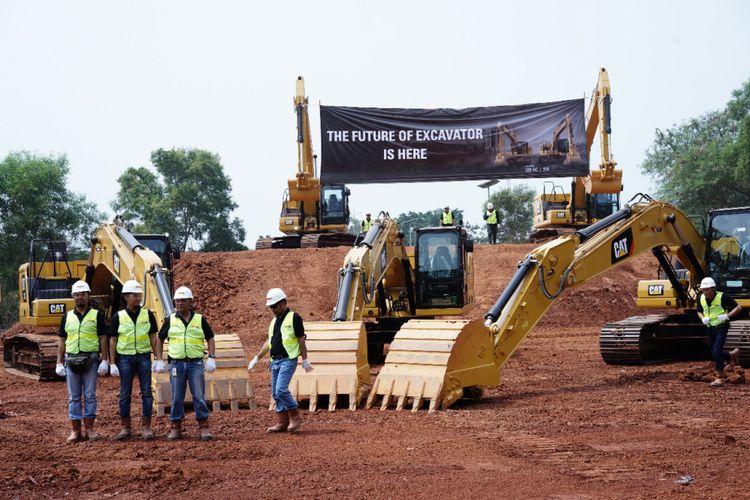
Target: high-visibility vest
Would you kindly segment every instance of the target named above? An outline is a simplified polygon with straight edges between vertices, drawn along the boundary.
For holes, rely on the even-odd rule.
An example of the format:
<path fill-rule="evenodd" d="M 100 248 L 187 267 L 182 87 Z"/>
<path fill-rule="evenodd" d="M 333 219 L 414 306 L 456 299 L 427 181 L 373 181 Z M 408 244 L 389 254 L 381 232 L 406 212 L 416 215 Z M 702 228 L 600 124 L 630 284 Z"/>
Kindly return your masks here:
<path fill-rule="evenodd" d="M 448 212 L 443 212 L 442 215 L 442 224 L 445 225 L 452 225 L 453 223 L 453 216 L 451 212 L 450 211 Z"/>
<path fill-rule="evenodd" d="M 487 216 L 486 223 L 489 224 L 496 224 L 498 223 L 497 216 L 497 211 L 493 209 L 492 211 L 487 210 L 486 214 Z"/>
<path fill-rule="evenodd" d="M 74 311 L 69 311 L 66 316 L 65 331 L 67 335 L 65 345 L 67 354 L 77 354 L 81 352 L 99 352 L 99 341 L 97 333 L 97 321 L 98 309 L 91 308 L 83 317 L 80 321 Z"/>
<path fill-rule="evenodd" d="M 183 359 L 190 358 L 192 359 L 203 358 L 205 335 L 202 326 L 202 315 L 196 313 L 186 326 L 175 312 L 170 317 L 170 327 L 168 331 L 168 337 L 169 345 L 168 354 L 171 359 Z"/>
<path fill-rule="evenodd" d="M 118 312 L 119 319 L 118 338 L 116 349 L 118 354 L 129 355 L 152 353 L 151 345 L 149 337 L 149 331 L 151 327 L 148 310 L 142 307 L 134 323 L 125 309 Z"/>
<path fill-rule="evenodd" d="M 281 337 L 282 343 L 288 355 L 289 359 L 296 359 L 300 354 L 300 348 L 299 341 L 295 334 L 293 323 L 293 311 L 289 310 L 281 324 Z M 271 320 L 268 331 L 269 345 L 271 345 L 276 318 Z"/>
<path fill-rule="evenodd" d="M 366 219 L 362 221 L 362 232 L 368 232 L 374 224 L 374 220 L 371 219 L 369 220 Z"/>
<path fill-rule="evenodd" d="M 723 292 L 716 292 L 715 296 L 710 306 L 707 303 L 705 295 L 701 294 L 700 300 L 703 311 L 703 316 L 709 318 L 709 326 L 717 326 L 725 322 L 717 320 L 720 314 L 726 314 L 726 310 L 721 306 Z"/>

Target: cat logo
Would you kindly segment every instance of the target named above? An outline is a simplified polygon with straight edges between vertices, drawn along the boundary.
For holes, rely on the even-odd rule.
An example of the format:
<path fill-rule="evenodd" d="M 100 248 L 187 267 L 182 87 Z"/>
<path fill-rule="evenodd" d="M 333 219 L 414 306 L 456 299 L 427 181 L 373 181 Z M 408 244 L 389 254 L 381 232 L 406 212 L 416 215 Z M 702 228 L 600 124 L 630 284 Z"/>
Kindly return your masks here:
<path fill-rule="evenodd" d="M 64 303 L 59 303 L 57 304 L 49 304 L 49 313 L 52 314 L 64 314 L 66 309 Z"/>
<path fill-rule="evenodd" d="M 664 294 L 664 285 L 658 284 L 660 285 L 649 285 L 647 291 L 649 296 L 665 295 Z"/>
<path fill-rule="evenodd" d="M 113 252 L 113 267 L 116 273 L 119 275 L 120 271 L 120 258 L 117 252 Z"/>
<path fill-rule="evenodd" d="M 632 255 L 633 247 L 633 238 L 632 229 L 630 227 L 620 235 L 616 237 L 612 243 L 612 258 L 611 263 L 614 264 Z"/>

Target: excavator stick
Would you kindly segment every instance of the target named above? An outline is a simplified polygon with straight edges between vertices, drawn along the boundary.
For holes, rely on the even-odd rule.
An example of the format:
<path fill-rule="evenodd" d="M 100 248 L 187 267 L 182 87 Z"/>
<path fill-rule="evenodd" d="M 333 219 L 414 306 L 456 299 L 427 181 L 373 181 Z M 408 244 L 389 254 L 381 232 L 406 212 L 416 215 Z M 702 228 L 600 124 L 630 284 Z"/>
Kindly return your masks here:
<path fill-rule="evenodd" d="M 412 412 L 417 412 L 425 401 L 429 406 L 429 412 L 433 412 L 439 405 L 444 410 L 467 393 L 476 393 L 471 388 L 497 385 L 499 381 L 499 371 L 494 362 L 493 347 L 493 336 L 480 320 L 411 320 L 402 327 L 390 345 L 386 359 L 367 400 L 366 408 L 372 407 L 377 396 L 382 396 L 381 411 L 386 409 L 396 399 L 396 409 L 401 410 L 410 403 Z"/>
<path fill-rule="evenodd" d="M 214 411 L 220 411 L 222 403 L 228 404 L 232 411 L 237 411 L 240 404 L 247 404 L 248 408 L 252 409 L 256 408 L 254 393 L 246 367 L 245 354 L 239 338 L 236 334 L 218 334 L 214 336 L 215 344 L 215 352 L 217 369 L 213 374 L 205 373 L 205 395 L 206 403 L 212 405 Z M 158 416 L 165 415 L 165 407 L 170 405 L 172 397 L 169 373 L 161 374 L 153 373 L 152 382 L 155 393 L 155 403 Z M 185 402 L 193 401 L 188 387 L 186 391 Z M 164 352 L 168 352 L 168 342 L 165 342 Z"/>
<path fill-rule="evenodd" d="M 308 374 L 299 365 L 290 383 L 290 390 L 297 400 L 309 398 L 309 411 L 316 412 L 319 395 L 327 395 L 329 399 L 328 411 L 335 411 L 338 394 L 349 395 L 349 410 L 355 410 L 364 393 L 364 386 L 370 383 L 370 367 L 368 363 L 366 330 L 363 321 L 344 321 L 342 322 L 310 322 L 305 324 L 306 344 L 309 358 L 315 369 Z M 275 405 L 272 401 L 270 409 L 274 409 Z"/>

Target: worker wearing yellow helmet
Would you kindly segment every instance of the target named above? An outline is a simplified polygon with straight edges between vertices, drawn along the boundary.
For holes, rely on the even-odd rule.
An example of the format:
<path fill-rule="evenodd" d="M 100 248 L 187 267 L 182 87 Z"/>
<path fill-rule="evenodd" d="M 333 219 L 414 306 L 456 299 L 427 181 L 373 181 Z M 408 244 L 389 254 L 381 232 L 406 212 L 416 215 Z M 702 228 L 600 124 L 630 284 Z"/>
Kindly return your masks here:
<path fill-rule="evenodd" d="M 741 308 L 734 299 L 724 293 L 716 291 L 716 283 L 712 277 L 704 277 L 700 284 L 701 293 L 697 305 L 698 316 L 706 327 L 711 351 L 715 362 L 716 378 L 710 385 L 714 387 L 723 385 L 725 376 L 724 369 L 725 362 L 731 360 L 734 364 L 739 364 L 739 349 L 735 349 L 729 352 L 724 352 L 724 346 L 729 328 L 730 319 L 735 317 L 741 312 Z"/>
<path fill-rule="evenodd" d="M 170 431 L 166 439 L 175 440 L 181 438 L 182 421 L 184 417 L 184 402 L 187 385 L 190 389 L 196 419 L 199 425 L 200 438 L 205 441 L 213 438 L 210 432 L 208 422 L 209 412 L 205 400 L 205 379 L 204 372 L 211 373 L 216 372 L 214 333 L 203 315 L 193 310 L 193 294 L 190 288 L 181 285 L 174 293 L 175 312 L 166 319 L 160 330 L 156 350 L 155 373 L 165 373 L 167 368 L 162 358 L 164 341 L 169 340 L 168 357 L 172 397 L 170 415 Z M 208 356 L 204 361 L 204 343 L 207 344 Z"/>

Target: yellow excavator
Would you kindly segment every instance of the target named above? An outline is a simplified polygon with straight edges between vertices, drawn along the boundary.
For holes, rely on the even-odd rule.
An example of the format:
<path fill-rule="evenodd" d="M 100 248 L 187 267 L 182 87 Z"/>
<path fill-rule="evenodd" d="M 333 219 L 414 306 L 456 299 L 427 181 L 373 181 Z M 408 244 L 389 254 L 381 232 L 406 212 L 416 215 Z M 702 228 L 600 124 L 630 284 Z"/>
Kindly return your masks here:
<path fill-rule="evenodd" d="M 532 155 L 531 148 L 527 141 L 519 141 L 514 131 L 506 124 L 499 122 L 496 126 L 497 134 L 495 135 L 497 142 L 496 149 L 497 151 L 495 161 L 495 166 L 523 164 L 529 163 Z M 504 137 L 507 137 L 510 143 L 510 150 L 506 153 Z"/>
<path fill-rule="evenodd" d="M 610 150 L 611 120 L 611 91 L 608 73 L 605 68 L 601 68 L 598 77 L 597 84 L 590 99 L 586 117 L 586 146 L 589 157 L 594 140 L 598 133 L 601 153 L 599 167 L 584 177 L 577 177 L 572 181 L 570 193 L 566 193 L 561 186 L 550 181 L 544 183 L 543 191 L 534 201 L 534 229 L 529 237 L 532 242 L 541 242 L 585 227 L 619 210 L 622 187 L 622 170 L 617 169 Z M 553 133 L 553 142 L 540 145 L 540 160 L 544 162 L 565 155 L 565 161 L 572 161 L 578 154 L 573 140 L 570 116 L 566 117 Z M 564 129 L 568 129 L 568 138 L 559 138 Z"/>
<path fill-rule="evenodd" d="M 501 369 L 555 300 L 564 290 L 578 286 L 650 249 L 667 279 L 644 280 L 638 287 L 639 306 L 675 310 L 674 314 L 638 316 L 606 324 L 601 331 L 599 340 L 601 356 L 608 364 L 640 364 L 679 358 L 708 356 L 705 329 L 696 314 L 699 281 L 710 275 L 722 290 L 746 308 L 750 307 L 750 241 L 740 241 L 750 230 L 750 207 L 714 210 L 707 215 L 707 234 L 703 236 L 689 218 L 673 205 L 654 200 L 646 195 L 637 195 L 622 209 L 590 226 L 543 244 L 528 254 L 496 302 L 482 320 L 410 320 L 401 327 L 393 338 L 383 365 L 370 391 L 365 407 L 370 407 L 382 396 L 380 408 L 385 409 L 395 401 L 397 410 L 410 405 L 414 412 L 428 402 L 430 411 L 448 407 L 462 397 L 477 397 L 483 388 L 499 384 Z M 750 367 L 750 321 L 746 316 L 731 322 L 726 343 L 728 349 L 739 348 L 741 365 Z"/>
<path fill-rule="evenodd" d="M 295 111 L 297 118 L 297 147 L 298 165 L 296 177 L 288 180 L 288 186 L 283 195 L 282 208 L 279 220 L 279 230 L 286 236 L 258 238 L 255 249 L 345 246 L 352 246 L 357 236 L 347 233 L 350 215 L 348 202 L 350 190 L 343 184 L 321 185 L 315 162 L 317 156 L 313 154 L 311 134 L 308 111 L 308 99 L 305 93 L 303 76 L 299 76 L 296 83 L 296 94 L 294 100 Z"/>
<path fill-rule="evenodd" d="M 107 321 L 125 305 L 120 301 L 123 282 L 133 279 L 143 286 L 143 306 L 154 311 L 159 326 L 174 310 L 172 303 L 172 262 L 180 255 L 173 251 L 168 237 L 161 235 L 133 235 L 118 221 L 99 225 L 91 240 L 91 247 L 87 261 L 69 261 L 64 243 L 51 242 L 39 262 L 34 249 L 39 242 L 32 242 L 29 261 L 19 267 L 19 315 L 21 324 L 53 327 L 59 325 L 61 317 L 73 306 L 70 291 L 73 282 L 81 278 L 90 284 L 92 305 L 105 312 Z M 243 351 L 238 336 L 232 335 L 216 335 L 217 371 L 206 375 L 207 400 L 235 402 L 252 398 Z M 6 370 L 40 380 L 56 380 L 55 372 L 57 336 L 53 334 L 23 333 L 3 338 L 3 351 Z M 157 407 L 163 409 L 164 404 L 171 399 L 171 390 L 167 375 L 154 374 Z"/>
<path fill-rule="evenodd" d="M 568 113 L 553 132 L 552 142 L 548 143 L 542 143 L 540 146 L 540 160 L 542 164 L 552 162 L 567 165 L 580 159 L 574 139 L 572 120 Z M 562 138 L 562 133 L 567 131 L 567 138 Z"/>
<path fill-rule="evenodd" d="M 296 397 L 309 397 L 311 411 L 316 410 L 318 395 L 329 396 L 329 410 L 335 409 L 338 394 L 349 395 L 349 407 L 354 410 L 364 394 L 364 386 L 370 383 L 370 362 L 381 365 L 385 346 L 390 345 L 388 356 L 393 359 L 397 348 L 405 349 L 411 358 L 439 358 L 444 355 L 441 343 L 420 343 L 419 318 L 427 319 L 465 315 L 474 307 L 473 282 L 473 245 L 463 228 L 450 226 L 417 229 L 415 246 L 407 248 L 397 222 L 382 212 L 359 244 L 347 253 L 338 276 L 338 295 L 331 322 L 307 322 L 305 328 L 309 358 L 316 366 L 310 374 L 298 369 L 289 387 Z M 429 321 L 432 331 L 451 321 Z M 392 341 L 397 334 L 401 339 L 398 345 Z"/>

